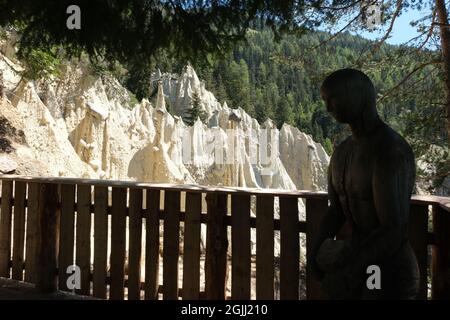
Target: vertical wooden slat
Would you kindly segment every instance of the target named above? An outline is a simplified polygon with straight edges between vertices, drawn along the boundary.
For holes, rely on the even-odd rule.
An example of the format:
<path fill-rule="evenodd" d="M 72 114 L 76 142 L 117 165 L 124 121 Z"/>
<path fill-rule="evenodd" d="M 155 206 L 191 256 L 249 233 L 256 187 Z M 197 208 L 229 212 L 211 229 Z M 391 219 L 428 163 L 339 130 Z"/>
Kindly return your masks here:
<path fill-rule="evenodd" d="M 90 259 L 91 215 L 91 185 L 77 185 L 77 209 L 76 232 L 76 265 L 80 268 L 81 274 L 81 288 L 78 293 L 85 295 L 90 295 L 90 274 L 91 270 Z"/>
<path fill-rule="evenodd" d="M 108 215 L 107 211 L 108 201 L 108 187 L 96 186 L 94 188 L 94 259 L 93 282 L 93 296 L 100 298 L 106 298 L 107 261 L 108 230 Z"/>
<path fill-rule="evenodd" d="M 9 278 L 10 276 L 11 242 L 11 230 L 12 208 L 12 204 L 13 182 L 4 180 L 2 182 L 2 197 L 0 217 L 0 277 L 4 277 Z"/>
<path fill-rule="evenodd" d="M 186 205 L 185 228 L 184 239 L 183 262 L 183 299 L 199 299 L 200 281 L 200 242 L 201 220 L 201 193 L 186 192 Z"/>
<path fill-rule="evenodd" d="M 164 206 L 164 224 L 163 247 L 163 295 L 164 299 L 174 300 L 178 298 L 178 270 L 179 248 L 179 222 L 180 200 L 180 191 L 165 191 Z"/>
<path fill-rule="evenodd" d="M 274 300 L 274 196 L 264 196 L 258 195 L 256 201 L 256 300 Z"/>
<path fill-rule="evenodd" d="M 432 261 L 432 300 L 444 299 L 446 300 L 450 299 L 450 223 L 450 212 L 447 212 L 438 205 L 433 205 L 433 231 L 435 235 L 435 245 L 433 246 Z"/>
<path fill-rule="evenodd" d="M 111 278 L 110 293 L 110 299 L 117 300 L 124 300 L 124 274 L 125 252 L 126 228 L 126 212 L 127 188 L 112 187 L 112 210 L 111 243 L 111 267 L 110 274 Z"/>
<path fill-rule="evenodd" d="M 13 246 L 12 273 L 12 278 L 18 280 L 23 280 L 24 249 L 25 225 L 25 208 L 26 186 L 26 182 L 15 182 L 14 208 L 13 235 L 14 233 Z"/>
<path fill-rule="evenodd" d="M 140 267 L 141 255 L 142 221 L 142 200 L 143 193 L 141 189 L 130 188 L 129 213 L 129 251 L 128 274 L 128 300 L 140 300 Z"/>
<path fill-rule="evenodd" d="M 59 268 L 59 290 L 71 291 L 70 290 L 67 285 L 68 276 L 72 273 L 67 274 L 68 267 L 74 265 L 74 221 L 75 189 L 75 185 L 71 184 L 63 184 L 61 187 L 61 210 L 60 229 Z"/>
<path fill-rule="evenodd" d="M 311 251 L 319 230 L 321 222 L 326 214 L 328 209 L 328 199 L 312 199 L 308 198 L 306 201 L 306 246 L 307 254 Z M 320 283 L 314 278 L 310 268 L 307 267 L 306 278 L 307 299 L 319 299 L 323 298 Z"/>
<path fill-rule="evenodd" d="M 299 244 L 298 221 L 298 209 L 297 198 L 293 197 L 280 197 L 280 280 L 280 296 L 281 300 L 285 300 L 298 299 L 299 289 L 299 253 L 300 249 Z"/>
<path fill-rule="evenodd" d="M 146 211 L 145 215 L 146 221 L 146 243 L 145 266 L 145 299 L 150 300 L 158 299 L 158 292 L 159 260 L 160 239 L 159 238 L 159 218 L 160 196 L 160 190 L 147 190 L 146 201 Z"/>
<path fill-rule="evenodd" d="M 37 225 L 38 225 L 37 240 L 36 288 L 39 292 L 48 293 L 56 291 L 57 287 L 57 259 L 59 227 L 59 221 L 60 211 L 58 208 L 59 197 L 58 190 L 58 185 L 53 183 L 46 183 L 40 185 L 38 205 L 38 210 Z"/>
<path fill-rule="evenodd" d="M 250 195 L 242 194 L 236 194 L 231 197 L 232 214 L 231 218 L 232 222 L 232 290 L 231 292 L 233 300 L 240 299 L 250 300 L 250 279 L 251 265 L 250 228 Z"/>
<path fill-rule="evenodd" d="M 38 218 L 38 208 L 40 187 L 40 183 L 29 183 L 28 186 L 27 211 L 26 218 L 26 241 L 25 264 L 25 281 L 28 282 L 35 283 L 36 279 L 36 275 L 37 247 L 37 234 L 38 230 L 37 226 Z"/>
<path fill-rule="evenodd" d="M 227 230 L 225 222 L 225 218 L 227 210 L 227 194 L 222 194 L 208 193 L 206 197 L 207 205 L 207 230 L 206 253 L 205 278 L 206 299 L 225 300 L 226 280 L 227 252 L 228 245 Z"/>
<path fill-rule="evenodd" d="M 423 300 L 427 300 L 427 245 L 428 223 L 428 205 L 418 204 L 412 204 L 410 211 L 409 236 L 411 245 L 415 253 L 418 263 L 420 275 L 420 287 L 419 292 L 417 298 Z"/>

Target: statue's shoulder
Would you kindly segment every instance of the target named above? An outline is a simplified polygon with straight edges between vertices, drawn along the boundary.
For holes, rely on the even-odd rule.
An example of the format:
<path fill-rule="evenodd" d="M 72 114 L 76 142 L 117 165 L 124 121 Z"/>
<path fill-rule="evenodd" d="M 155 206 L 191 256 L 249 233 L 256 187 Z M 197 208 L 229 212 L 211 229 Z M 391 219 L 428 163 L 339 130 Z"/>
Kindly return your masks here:
<path fill-rule="evenodd" d="M 388 125 L 384 125 L 379 133 L 379 137 L 377 140 L 377 149 L 381 152 L 378 152 L 378 157 L 380 161 L 389 161 L 396 160 L 400 158 L 412 161 L 414 162 L 414 154 L 411 147 L 405 139 L 398 133 Z"/>
<path fill-rule="evenodd" d="M 339 162 L 341 159 L 342 161 L 345 159 L 346 155 L 351 149 L 353 146 L 353 141 L 351 137 L 352 136 L 349 136 L 336 147 L 333 152 L 331 156 L 330 161 L 331 164 Z"/>
<path fill-rule="evenodd" d="M 405 139 L 393 129 L 386 125 L 382 130 L 377 140 L 377 147 L 375 166 L 377 173 L 373 177 L 382 177 L 382 179 L 388 179 L 399 174 L 405 179 L 408 192 L 411 194 L 414 187 L 416 167 L 415 166 L 415 158 L 411 147 Z"/>
<path fill-rule="evenodd" d="M 333 152 L 333 156 L 338 156 L 347 153 L 353 146 L 353 141 L 351 136 L 349 136 L 337 146 Z"/>

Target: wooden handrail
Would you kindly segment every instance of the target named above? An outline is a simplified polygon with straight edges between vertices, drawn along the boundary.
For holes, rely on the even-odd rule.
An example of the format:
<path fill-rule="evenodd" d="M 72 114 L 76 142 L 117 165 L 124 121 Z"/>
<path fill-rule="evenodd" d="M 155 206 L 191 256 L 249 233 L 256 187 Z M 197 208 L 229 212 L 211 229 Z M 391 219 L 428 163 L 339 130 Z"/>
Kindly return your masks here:
<path fill-rule="evenodd" d="M 312 198 L 327 199 L 327 193 L 320 191 L 300 190 L 300 191 L 277 189 L 244 188 L 236 187 L 212 186 L 207 186 L 187 184 L 150 183 L 133 181 L 111 180 L 87 179 L 74 178 L 56 177 L 33 177 L 14 175 L 0 175 L 0 180 L 13 181 L 17 181 L 43 183 L 72 184 L 83 185 L 104 186 L 113 187 L 136 188 L 142 188 L 156 190 L 178 191 L 208 193 L 214 192 L 215 193 L 238 194 L 262 195 L 267 194 L 271 195 L 290 196 L 304 198 Z"/>
<path fill-rule="evenodd" d="M 111 180 L 71 178 L 61 177 L 34 177 L 15 175 L 0 175 L 0 180 L 45 183 L 88 185 L 112 187 L 141 188 L 156 190 L 179 191 L 185 192 L 214 193 L 238 194 L 259 195 L 270 195 L 316 199 L 325 199 L 328 197 L 327 192 L 306 190 L 297 190 L 249 188 L 234 187 L 214 186 L 207 186 L 187 184 L 152 183 L 133 181 Z M 450 212 L 450 197 L 446 197 L 430 195 L 413 195 L 411 198 L 411 204 L 419 204 L 438 205 L 445 211 Z"/>

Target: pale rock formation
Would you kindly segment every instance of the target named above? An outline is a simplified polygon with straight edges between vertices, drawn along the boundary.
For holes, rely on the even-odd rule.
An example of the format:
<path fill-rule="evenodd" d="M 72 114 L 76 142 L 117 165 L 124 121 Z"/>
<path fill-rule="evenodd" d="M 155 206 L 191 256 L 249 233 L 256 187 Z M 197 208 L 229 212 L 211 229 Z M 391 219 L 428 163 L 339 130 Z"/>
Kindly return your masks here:
<path fill-rule="evenodd" d="M 10 174 L 14 173 L 17 168 L 17 162 L 10 158 L 5 155 L 0 155 L 0 173 L 5 174 Z"/>
<path fill-rule="evenodd" d="M 231 109 L 226 102 L 219 102 L 198 77 L 194 69 L 188 65 L 180 75 L 162 73 L 158 69 L 152 76 L 154 88 L 158 90 L 154 106 L 146 98 L 137 104 L 131 105 L 129 92 L 115 79 L 110 77 L 94 77 L 84 63 L 67 63 L 60 78 L 49 81 L 30 82 L 21 79 L 20 72 L 23 68 L 14 59 L 14 53 L 8 46 L 8 57 L 0 52 L 0 69 L 7 94 L 1 100 L 0 115 L 5 117 L 17 128 L 24 131 L 25 143 L 14 145 L 15 151 L 5 155 L 4 163 L 17 164 L 16 174 L 147 181 L 152 182 L 230 186 L 260 188 L 326 190 L 326 174 L 329 158 L 320 144 L 314 142 L 311 137 L 288 125 L 278 130 L 271 119 L 261 125 L 241 108 Z M 198 118 L 192 126 L 187 126 L 182 119 L 191 107 L 191 100 L 195 92 L 199 96 L 202 110 L 208 115 L 205 124 Z M 256 233 L 251 229 L 252 252 L 255 253 Z M 279 233 L 275 241 L 275 255 L 280 255 Z M 304 219 L 304 203 L 299 199 L 300 219 Z M 279 216 L 278 198 L 275 202 L 275 217 Z M 202 247 L 206 236 L 206 229 L 202 226 Z M 253 202 L 251 215 L 256 216 Z M 170 105 L 171 113 L 167 112 L 166 103 Z M 1 42 L 0 48 L 7 48 Z"/>
<path fill-rule="evenodd" d="M 191 138 L 196 158 L 187 166 L 191 174 L 196 177 L 196 181 L 205 184 L 221 184 L 233 186 L 290 189 L 324 190 L 326 185 L 326 172 L 329 158 L 321 145 L 314 142 L 311 137 L 288 125 L 284 125 L 280 131 L 275 126 L 273 122 L 269 120 L 260 126 L 255 119 L 250 117 L 243 109 L 230 109 L 226 103 L 220 104 L 211 92 L 206 89 L 204 83 L 200 81 L 193 68 L 189 64 L 179 77 L 172 74 L 162 74 L 159 70 L 153 75 L 153 79 L 161 81 L 167 99 L 171 104 L 173 113 L 182 117 L 191 106 L 191 101 L 194 91 L 198 94 L 202 102 L 201 106 L 208 116 L 207 125 L 197 121 L 190 131 L 189 137 Z M 206 154 L 211 148 L 210 143 L 211 139 L 222 146 L 219 151 L 224 160 L 219 164 L 213 160 L 213 156 L 217 158 L 217 154 Z M 263 141 L 265 136 L 267 145 L 260 145 Z M 273 144 L 274 154 L 271 154 Z M 218 174 L 221 181 L 217 181 Z"/>
<path fill-rule="evenodd" d="M 60 130 L 47 108 L 40 99 L 33 84 L 29 82 L 22 81 L 15 92 L 11 104 L 5 102 L 3 108 L 13 108 L 18 117 L 20 118 L 22 127 L 20 129 L 25 132 L 26 141 L 28 145 L 34 152 L 34 158 L 43 163 L 47 164 L 51 174 L 55 176 L 77 176 L 86 178 L 91 177 L 96 177 L 95 172 L 84 162 L 77 156 L 73 147 L 68 139 L 67 132 Z"/>
<path fill-rule="evenodd" d="M 312 137 L 300 131 L 296 128 L 289 125 L 284 124 L 280 132 L 280 156 L 288 174 L 292 179 L 298 189 L 307 190 L 321 190 L 327 183 L 326 179 L 327 175 L 327 166 L 323 166 L 328 160 L 328 156 L 322 147 L 313 141 Z"/>

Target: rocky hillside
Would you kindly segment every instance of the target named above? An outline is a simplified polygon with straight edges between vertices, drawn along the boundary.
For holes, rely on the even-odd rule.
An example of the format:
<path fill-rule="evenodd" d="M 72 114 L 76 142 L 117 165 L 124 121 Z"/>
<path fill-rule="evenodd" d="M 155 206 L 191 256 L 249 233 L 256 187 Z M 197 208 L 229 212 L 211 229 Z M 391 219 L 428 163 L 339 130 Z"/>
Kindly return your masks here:
<path fill-rule="evenodd" d="M 152 75 L 153 85 L 157 90 L 157 96 L 152 103 L 145 99 L 138 103 L 116 79 L 109 77 L 94 77 L 84 64 L 66 64 L 61 76 L 50 81 L 27 81 L 21 78 L 22 65 L 14 58 L 14 51 L 4 43 L 0 48 L 0 73 L 4 90 L 1 100 L 0 117 L 0 138 L 6 146 L 0 149 L 1 172 L 14 172 L 18 174 L 62 176 L 108 179 L 137 180 L 141 181 L 268 188 L 320 190 L 326 187 L 326 172 L 329 158 L 320 144 L 314 142 L 311 137 L 286 124 L 279 131 L 272 121 L 268 120 L 261 125 L 243 110 L 229 108 L 225 102 L 219 102 L 198 77 L 192 66 L 186 66 L 181 75 L 165 74 L 158 71 Z M 199 118 L 192 126 L 185 125 L 181 117 L 190 111 L 194 93 L 200 97 L 201 107 L 207 116 L 203 123 Z"/>

